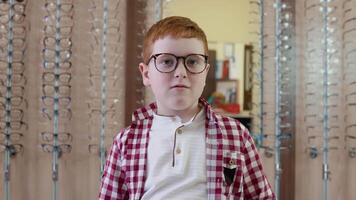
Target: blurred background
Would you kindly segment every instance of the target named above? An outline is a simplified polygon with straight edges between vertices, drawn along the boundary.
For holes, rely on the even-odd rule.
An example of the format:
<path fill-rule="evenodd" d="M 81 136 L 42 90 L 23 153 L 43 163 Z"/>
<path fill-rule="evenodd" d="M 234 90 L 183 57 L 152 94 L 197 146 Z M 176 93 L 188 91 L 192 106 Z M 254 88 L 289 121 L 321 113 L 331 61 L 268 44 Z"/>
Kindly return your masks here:
<path fill-rule="evenodd" d="M 249 129 L 262 158 L 265 171 L 279 199 L 284 200 L 351 200 L 356 198 L 356 85 L 356 0 L 159 0 L 1 0 L 0 5 L 0 130 L 0 198 L 6 200 L 66 200 L 97 199 L 101 174 L 105 163 L 105 157 L 115 135 L 131 122 L 131 113 L 137 108 L 154 101 L 151 91 L 143 87 L 138 67 L 141 60 L 143 36 L 149 27 L 160 18 L 175 15 L 189 17 L 201 26 L 208 38 L 210 71 L 203 96 L 211 103 L 216 111 L 239 120 Z"/>

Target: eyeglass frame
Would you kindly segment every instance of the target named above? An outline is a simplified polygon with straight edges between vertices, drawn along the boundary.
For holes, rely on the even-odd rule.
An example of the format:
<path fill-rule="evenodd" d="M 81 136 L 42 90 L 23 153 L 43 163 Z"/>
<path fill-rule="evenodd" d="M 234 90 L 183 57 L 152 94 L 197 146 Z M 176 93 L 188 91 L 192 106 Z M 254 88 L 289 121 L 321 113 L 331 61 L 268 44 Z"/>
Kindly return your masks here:
<path fill-rule="evenodd" d="M 10 133 L 11 134 L 1 131 L 0 134 L 0 141 L 10 140 L 11 142 L 16 141 L 18 141 L 23 137 L 23 133 L 18 132 L 14 132 Z"/>
<path fill-rule="evenodd" d="M 0 92 L 0 105 L 4 105 L 5 106 L 7 104 L 11 104 L 11 105 L 16 107 L 22 105 L 23 102 L 27 108 L 27 100 L 22 96 L 24 95 L 13 95 L 9 97 L 8 98 L 5 94 L 4 97 Z M 19 101 L 19 103 L 15 103 L 12 101 L 17 100 Z"/>
<path fill-rule="evenodd" d="M 72 62 L 68 61 L 62 61 L 58 62 L 54 61 L 55 62 L 51 61 L 45 61 L 45 59 L 42 63 L 43 68 L 46 70 L 53 70 L 57 68 L 63 71 L 64 72 L 68 72 L 72 67 Z M 51 66 L 52 65 L 54 66 Z"/>
<path fill-rule="evenodd" d="M 25 130 L 28 130 L 28 124 L 23 121 L 17 121 L 19 120 L 11 121 L 4 121 L 0 120 L 0 129 L 4 129 L 2 130 L 8 129 L 17 130 L 15 131 L 20 130 L 24 127 Z M 15 123 L 17 124 L 15 126 L 11 126 Z"/>
<path fill-rule="evenodd" d="M 71 92 L 71 85 L 67 84 L 60 84 L 58 85 L 46 83 L 44 84 L 42 84 L 42 91 L 44 96 L 51 96 L 57 93 L 57 95 L 64 96 L 69 96 Z M 53 93 L 47 91 L 46 93 L 46 88 L 48 88 L 49 87 L 52 91 L 53 89 Z M 63 93 L 64 92 L 59 90 L 61 90 L 61 88 L 67 89 L 67 91 L 65 91 L 69 93 Z"/>
<path fill-rule="evenodd" d="M 43 117 L 51 121 L 56 117 L 57 118 L 63 120 L 71 120 L 72 116 L 72 110 L 69 108 L 68 108 L 50 109 L 46 107 L 44 107 L 41 109 L 41 113 Z"/>
<path fill-rule="evenodd" d="M 57 152 L 59 158 L 61 157 L 63 153 L 70 153 L 72 149 L 72 145 L 70 144 L 60 144 L 56 145 L 44 143 L 40 144 L 40 147 L 43 152 L 48 153 Z"/>
<path fill-rule="evenodd" d="M 44 131 L 40 133 L 41 137 L 42 140 L 46 142 L 50 142 L 54 141 L 55 136 L 58 141 L 63 143 L 70 142 L 73 140 L 73 136 L 68 132 L 60 132 L 56 133 L 47 131 Z"/>
<path fill-rule="evenodd" d="M 13 73 L 14 74 L 23 74 L 25 70 L 25 66 L 23 61 L 15 62 L 13 62 L 9 63 L 8 61 L 0 61 L 0 73 L 7 73 L 7 71 L 9 68 L 10 65 Z"/>
<path fill-rule="evenodd" d="M 57 30 L 58 29 L 59 29 L 59 32 L 62 37 L 69 37 L 71 36 L 73 27 L 70 25 L 66 26 L 62 26 L 58 28 L 54 25 L 45 25 L 44 29 L 43 30 L 45 36 L 49 36 L 53 37 L 53 34 L 56 34 Z"/>
<path fill-rule="evenodd" d="M 2 120 L 8 116 L 10 119 L 11 117 L 11 121 L 22 121 L 22 120 L 24 116 L 24 111 L 21 109 L 17 108 L 13 108 L 10 110 L 5 109 L 1 108 L 0 109 L 0 120 Z M 3 107 L 2 102 L 0 105 L 1 105 L 0 107 Z"/>
<path fill-rule="evenodd" d="M 22 153 L 24 148 L 22 144 L 9 144 L 11 145 L 5 144 L 0 144 L 0 152 L 7 151 L 11 152 L 10 153 L 11 158 L 12 157 L 16 155 L 18 153 Z"/>
<path fill-rule="evenodd" d="M 72 78 L 72 74 L 68 72 L 55 73 L 53 72 L 45 72 L 43 73 L 42 74 L 42 82 L 46 84 L 49 83 L 53 83 L 54 81 L 58 81 L 59 83 L 66 84 L 70 84 L 71 78 Z"/>
<path fill-rule="evenodd" d="M 68 107 L 70 105 L 71 101 L 72 101 L 70 96 L 62 96 L 56 97 L 44 95 L 45 96 L 41 96 L 42 101 L 43 105 L 48 106 L 53 106 L 54 104 L 58 104 L 60 106 Z M 48 101 L 53 101 L 49 103 L 48 102 Z M 63 101 L 64 100 L 66 101 Z"/>
<path fill-rule="evenodd" d="M 173 54 L 169 53 L 158 53 L 160 54 L 155 54 L 151 55 L 149 59 L 148 60 L 147 65 L 149 64 L 153 57 L 154 59 L 154 65 L 157 71 L 159 71 L 161 73 L 169 73 L 174 72 L 177 68 L 179 64 L 179 59 L 182 58 L 183 60 L 183 64 L 186 70 L 192 74 L 199 74 L 201 73 L 207 68 L 208 64 L 208 56 L 203 54 L 189 54 L 185 56 L 177 56 Z M 163 72 L 158 69 L 156 64 L 156 60 L 159 55 L 170 55 L 174 57 L 175 57 L 176 61 L 177 61 L 175 66 L 173 70 L 168 72 Z M 203 57 L 205 62 L 205 66 L 202 71 L 198 72 L 191 72 L 186 65 L 186 59 L 192 55 L 198 55 Z"/>

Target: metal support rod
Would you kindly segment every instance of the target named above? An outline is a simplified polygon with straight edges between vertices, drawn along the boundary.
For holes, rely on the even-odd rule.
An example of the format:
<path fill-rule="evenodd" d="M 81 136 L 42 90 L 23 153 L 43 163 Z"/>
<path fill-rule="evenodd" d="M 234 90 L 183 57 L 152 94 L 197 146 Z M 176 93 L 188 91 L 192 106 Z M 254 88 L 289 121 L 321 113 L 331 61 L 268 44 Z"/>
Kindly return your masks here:
<path fill-rule="evenodd" d="M 5 200 L 9 200 L 10 198 L 9 192 L 10 192 L 9 184 L 10 178 L 10 153 L 8 148 L 6 148 L 4 152 L 5 153 L 4 162 L 4 167 L 3 171 L 4 179 L 4 198 Z M 5 143 L 6 145 L 8 144 L 6 143 Z"/>
<path fill-rule="evenodd" d="M 9 200 L 10 198 L 10 183 L 9 185 L 10 180 L 11 148 L 11 142 L 10 138 L 11 130 L 11 126 L 7 125 L 11 123 L 11 101 L 6 101 L 5 103 L 6 109 L 5 107 L 6 112 L 5 119 L 6 124 L 5 129 L 5 135 L 6 133 L 5 141 L 4 162 L 3 166 L 4 178 L 4 200 Z M 7 71 L 7 77 L 6 84 L 7 88 L 6 93 L 6 99 L 11 99 L 12 93 L 12 79 L 13 71 L 12 66 L 13 58 L 12 53 L 13 55 L 13 17 L 14 13 L 13 6 L 15 2 L 14 1 L 16 0 L 9 0 L 9 7 L 8 16 L 10 20 L 8 22 L 8 31 L 7 36 L 9 41 L 8 44 L 7 48 L 8 52 L 7 60 L 8 64 Z"/>
<path fill-rule="evenodd" d="M 324 44 L 322 60 L 323 70 L 323 163 L 322 167 L 323 173 L 323 200 L 327 200 L 328 198 L 328 183 L 329 177 L 328 154 L 328 148 L 329 150 L 328 144 L 329 132 L 328 125 L 329 127 L 328 114 L 328 70 L 329 66 L 328 57 L 328 46 L 329 48 L 328 39 L 328 0 L 323 0 L 322 4 L 323 22 L 323 42 Z"/>
<path fill-rule="evenodd" d="M 56 200 L 57 198 L 58 189 L 59 169 L 59 165 L 58 161 L 60 152 L 58 137 L 59 129 L 59 119 L 58 112 L 59 108 L 58 101 L 55 100 L 53 106 L 54 111 L 53 120 L 53 140 L 52 163 L 52 180 L 53 184 L 52 191 L 52 200 Z M 55 52 L 55 64 L 54 73 L 57 77 L 60 73 L 59 65 L 61 60 L 60 55 L 61 48 L 60 45 L 60 40 L 61 38 L 60 33 L 61 7 L 61 0 L 56 0 L 56 18 L 55 16 L 56 25 L 55 23 L 56 28 L 55 39 L 56 37 Z M 59 87 L 59 82 L 56 77 L 54 81 L 54 85 L 55 87 Z M 54 99 L 58 99 L 59 95 L 57 90 L 55 90 L 54 95 Z"/>
<path fill-rule="evenodd" d="M 264 78 L 264 11 L 264 0 L 259 0 L 260 6 L 259 10 L 260 14 L 260 28 L 259 26 L 260 32 L 259 44 L 260 54 L 259 58 L 260 62 L 260 72 L 259 76 L 260 84 L 260 114 L 259 118 L 260 122 L 259 133 L 259 140 L 260 144 L 258 144 L 258 146 L 259 148 L 262 144 L 263 146 L 263 142 L 264 136 L 263 138 L 264 132 L 264 115 L 261 113 L 264 113 L 264 84 L 263 86 Z"/>
<path fill-rule="evenodd" d="M 155 20 L 156 22 L 162 19 L 163 15 L 163 11 L 162 4 L 163 3 L 162 0 L 155 0 Z"/>
<path fill-rule="evenodd" d="M 103 26 L 102 45 L 101 49 L 102 53 L 101 76 L 101 117 L 100 140 L 99 150 L 100 162 L 100 175 L 102 175 L 104 171 L 105 163 L 106 152 L 105 143 L 105 136 L 106 118 L 106 114 L 107 110 L 106 106 L 107 86 L 107 40 L 108 18 L 108 14 L 109 10 L 108 5 L 108 0 L 103 0 Z"/>
<path fill-rule="evenodd" d="M 274 6 L 275 4 L 275 139 L 274 148 L 275 154 L 274 158 L 275 164 L 275 188 L 276 200 L 280 200 L 280 179 L 281 173 L 280 150 L 281 142 L 279 138 L 280 132 L 280 105 L 279 107 L 280 101 L 280 83 L 281 53 L 280 46 L 281 40 L 280 42 L 279 36 L 281 32 L 280 19 L 280 15 L 282 11 L 282 9 L 281 0 L 276 0 Z"/>

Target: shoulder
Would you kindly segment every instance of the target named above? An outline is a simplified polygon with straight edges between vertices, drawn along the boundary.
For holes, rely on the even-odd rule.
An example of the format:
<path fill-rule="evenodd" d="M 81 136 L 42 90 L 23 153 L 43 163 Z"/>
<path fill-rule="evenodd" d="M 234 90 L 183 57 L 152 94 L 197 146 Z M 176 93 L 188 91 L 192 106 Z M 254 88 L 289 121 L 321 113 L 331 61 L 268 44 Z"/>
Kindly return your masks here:
<path fill-rule="evenodd" d="M 207 119 L 209 120 L 210 128 L 215 129 L 215 128 L 220 129 L 221 133 L 224 135 L 229 135 L 230 137 L 233 136 L 233 138 L 238 137 L 248 137 L 249 135 L 247 128 L 236 119 L 222 115 L 214 110 L 204 99 L 199 100 L 205 108 L 206 110 Z M 212 126 L 210 125 L 215 124 Z M 242 138 L 239 139 L 242 140 Z"/>
<path fill-rule="evenodd" d="M 250 134 L 248 129 L 238 120 L 233 118 L 224 116 L 220 114 L 217 113 L 215 114 L 216 118 L 216 123 L 222 134 L 224 140 L 228 143 L 233 144 L 237 147 L 241 147 L 243 150 L 245 146 L 251 144 L 249 143 L 253 143 L 253 140 Z"/>
<path fill-rule="evenodd" d="M 248 133 L 248 129 L 238 120 L 230 117 L 227 117 L 217 113 L 215 113 L 216 119 L 216 121 L 220 129 L 224 130 L 229 133 L 231 134 L 238 135 L 243 135 L 247 133 Z"/>
<path fill-rule="evenodd" d="M 152 124 L 152 119 L 153 118 L 149 117 L 148 118 L 132 121 L 130 125 L 120 130 L 116 136 L 114 138 L 114 142 L 120 147 L 122 147 L 128 144 L 128 142 L 132 143 L 139 139 L 140 138 L 144 137 L 145 133 L 148 131 Z"/>
<path fill-rule="evenodd" d="M 140 137 L 144 137 L 144 133 L 148 132 L 146 130 L 150 129 L 151 125 L 152 125 L 153 113 L 156 111 L 157 107 L 155 103 L 152 103 L 148 105 L 137 109 L 133 112 L 132 116 L 132 120 L 131 124 L 127 127 L 122 129 L 118 133 L 114 138 L 114 145 L 117 145 L 119 149 L 121 149 L 130 144 L 137 142 L 138 141 L 135 141 L 140 139 Z"/>

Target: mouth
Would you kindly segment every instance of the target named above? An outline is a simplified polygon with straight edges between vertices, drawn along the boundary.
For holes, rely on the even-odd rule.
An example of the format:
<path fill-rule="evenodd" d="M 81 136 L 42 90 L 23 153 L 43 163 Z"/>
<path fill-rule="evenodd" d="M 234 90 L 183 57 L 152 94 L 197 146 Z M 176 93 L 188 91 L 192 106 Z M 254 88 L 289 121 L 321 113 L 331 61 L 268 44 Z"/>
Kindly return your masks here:
<path fill-rule="evenodd" d="M 171 87 L 171 89 L 178 88 L 179 89 L 180 88 L 184 88 L 188 89 L 189 87 L 185 85 L 179 84 L 177 85 L 175 85 Z"/>

